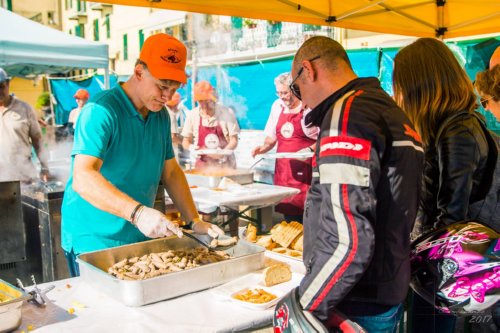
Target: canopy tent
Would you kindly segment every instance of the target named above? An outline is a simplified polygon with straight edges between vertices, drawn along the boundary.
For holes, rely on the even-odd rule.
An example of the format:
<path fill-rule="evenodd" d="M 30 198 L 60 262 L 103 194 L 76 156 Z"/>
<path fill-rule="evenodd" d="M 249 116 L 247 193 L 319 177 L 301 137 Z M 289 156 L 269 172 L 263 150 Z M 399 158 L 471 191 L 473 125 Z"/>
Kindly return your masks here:
<path fill-rule="evenodd" d="M 77 69 L 104 68 L 107 74 L 108 68 L 108 45 L 86 40 L 82 38 L 73 36 L 40 24 L 4 9 L 0 7 L 0 65 L 12 76 L 24 77 L 41 74 L 62 73 Z"/>
<path fill-rule="evenodd" d="M 250 1 L 214 0 L 100 0 L 100 2 L 116 4 L 160 8 L 220 15 L 239 16 L 262 19 L 295 22 L 318 25 L 329 25 L 344 28 L 421 37 L 433 37 L 450 38 L 500 32 L 500 1 L 496 0 L 359 0 L 256 0 Z"/>

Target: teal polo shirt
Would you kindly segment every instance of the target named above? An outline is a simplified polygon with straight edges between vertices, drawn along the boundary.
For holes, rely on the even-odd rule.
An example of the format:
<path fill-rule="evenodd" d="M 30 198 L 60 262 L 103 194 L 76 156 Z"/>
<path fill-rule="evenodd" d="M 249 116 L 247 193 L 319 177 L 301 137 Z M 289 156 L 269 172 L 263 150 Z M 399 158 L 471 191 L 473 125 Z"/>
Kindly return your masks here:
<path fill-rule="evenodd" d="M 149 239 L 128 221 L 94 207 L 73 190 L 73 170 L 75 155 L 82 154 L 97 157 L 103 161 L 101 172 L 104 177 L 118 189 L 146 206 L 152 207 L 155 199 L 165 160 L 174 158 L 170 132 L 170 118 L 165 108 L 158 112 L 149 112 L 147 119 L 143 119 L 121 87 L 118 85 L 114 88 L 97 94 L 82 110 L 76 125 L 70 174 L 65 191 L 62 206 L 62 248 L 68 252 L 72 250 L 77 254 L 143 241 Z"/>

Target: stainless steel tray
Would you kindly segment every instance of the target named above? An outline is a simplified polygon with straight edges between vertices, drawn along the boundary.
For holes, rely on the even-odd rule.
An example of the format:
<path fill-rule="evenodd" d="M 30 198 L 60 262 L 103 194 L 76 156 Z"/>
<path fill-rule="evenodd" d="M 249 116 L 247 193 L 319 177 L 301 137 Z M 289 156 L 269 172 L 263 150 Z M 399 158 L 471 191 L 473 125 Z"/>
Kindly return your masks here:
<path fill-rule="evenodd" d="M 22 313 L 21 311 L 23 300 L 28 298 L 26 293 L 6 282 L 0 279 L 0 291 L 3 300 L 5 298 L 4 302 L 0 301 L 0 333 L 13 331 L 20 326 L 21 322 L 21 317 Z"/>
<path fill-rule="evenodd" d="M 180 238 L 172 237 L 153 240 L 79 255 L 77 260 L 80 265 L 81 276 L 85 282 L 104 293 L 128 306 L 139 306 L 172 298 L 220 285 L 233 279 L 264 267 L 264 248 L 240 239 L 236 246 L 226 251 L 233 258 L 220 262 L 210 264 L 183 271 L 174 272 L 149 279 L 136 281 L 121 280 L 107 273 L 107 269 L 115 263 L 125 258 L 140 256 L 154 252 L 161 252 L 171 249 L 175 250 L 202 247 L 199 243 L 186 237 Z M 204 240 L 208 242 L 208 236 L 196 235 Z"/>
<path fill-rule="evenodd" d="M 185 174 L 189 185 L 194 186 L 206 187 L 210 188 L 214 188 L 218 187 L 222 178 L 226 177 L 242 185 L 247 184 L 253 183 L 253 172 L 249 170 L 245 169 L 237 169 L 228 171 L 227 174 L 217 176 L 208 174 L 203 174 L 203 171 L 198 171 L 195 169 L 190 171 L 186 171 Z"/>

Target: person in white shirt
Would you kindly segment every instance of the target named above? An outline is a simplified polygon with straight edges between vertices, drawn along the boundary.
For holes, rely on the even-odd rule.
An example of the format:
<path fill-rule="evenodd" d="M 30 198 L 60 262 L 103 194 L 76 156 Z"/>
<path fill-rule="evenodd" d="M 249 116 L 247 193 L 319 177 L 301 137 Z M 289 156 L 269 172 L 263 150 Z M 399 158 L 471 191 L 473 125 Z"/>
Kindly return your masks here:
<path fill-rule="evenodd" d="M 264 143 L 252 150 L 252 157 L 269 152 L 277 143 L 277 152 L 313 152 L 318 134 L 318 127 L 307 128 L 304 123 L 304 117 L 310 111 L 291 93 L 289 86 L 292 80 L 289 72 L 281 74 L 275 78 L 276 93 L 279 98 L 272 105 L 270 115 L 264 131 L 266 135 Z M 308 158 L 304 160 L 289 158 L 280 158 L 276 160 L 274 179 L 274 184 L 297 188 L 301 193 L 285 199 L 274 209 L 284 215 L 285 220 L 302 222 L 305 198 L 312 179 L 312 159 Z"/>
<path fill-rule="evenodd" d="M 23 182 L 31 182 L 38 177 L 43 181 L 47 181 L 49 177 L 48 161 L 46 152 L 44 151 L 41 130 L 34 111 L 32 107 L 27 103 L 10 94 L 10 78 L 4 70 L 0 67 L 0 181 L 8 181 L 19 180 Z M 41 165 L 40 171 L 37 176 L 37 171 L 32 161 L 32 147 L 34 149 Z"/>
<path fill-rule="evenodd" d="M 198 106 L 191 111 L 188 115 L 182 131 L 183 140 L 182 145 L 184 149 L 194 152 L 198 150 L 234 150 L 237 146 L 240 129 L 234 114 L 230 109 L 218 103 L 213 86 L 207 81 L 200 81 L 195 84 L 194 89 L 194 99 L 198 102 Z M 236 167 L 236 163 L 234 154 L 197 154 L 195 168 L 211 167 Z"/>

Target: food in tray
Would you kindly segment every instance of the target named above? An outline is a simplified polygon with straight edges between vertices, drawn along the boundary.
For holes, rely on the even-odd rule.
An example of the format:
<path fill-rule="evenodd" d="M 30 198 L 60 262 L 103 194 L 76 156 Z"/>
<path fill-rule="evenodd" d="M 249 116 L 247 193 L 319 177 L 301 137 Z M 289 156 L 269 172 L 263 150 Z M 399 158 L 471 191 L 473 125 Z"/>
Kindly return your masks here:
<path fill-rule="evenodd" d="M 263 289 L 259 288 L 251 289 L 246 288 L 232 295 L 232 297 L 238 300 L 251 303 L 260 304 L 267 303 L 277 298 L 277 296 L 271 293 L 270 293 Z"/>
<path fill-rule="evenodd" d="M 229 259 L 230 257 L 227 253 L 219 251 L 210 251 L 205 248 L 196 248 L 187 250 L 169 250 L 165 252 L 147 254 L 139 257 L 126 258 L 116 263 L 108 269 L 108 273 L 122 280 L 141 280 L 154 277 L 172 272 L 180 271 L 204 265 Z"/>
<path fill-rule="evenodd" d="M 286 264 L 281 263 L 277 264 L 274 264 L 266 268 L 263 272 L 263 277 L 265 286 L 271 286 L 279 284 L 285 282 L 290 281 L 292 277 L 292 273 L 290 267 Z"/>
<path fill-rule="evenodd" d="M 270 232 L 270 235 L 257 236 L 254 242 L 259 245 L 264 247 L 268 250 L 295 258 L 301 258 L 303 250 L 303 226 L 297 222 L 292 222 L 288 223 L 284 221 L 273 227 Z M 252 241 L 248 236 L 249 232 L 251 234 L 254 227 L 250 223 L 247 229 L 247 240 Z"/>
<path fill-rule="evenodd" d="M 235 236 L 232 237 L 227 239 L 213 239 L 210 244 L 211 249 L 212 248 L 215 248 L 221 246 L 230 246 L 235 244 L 238 242 L 238 238 Z"/>

